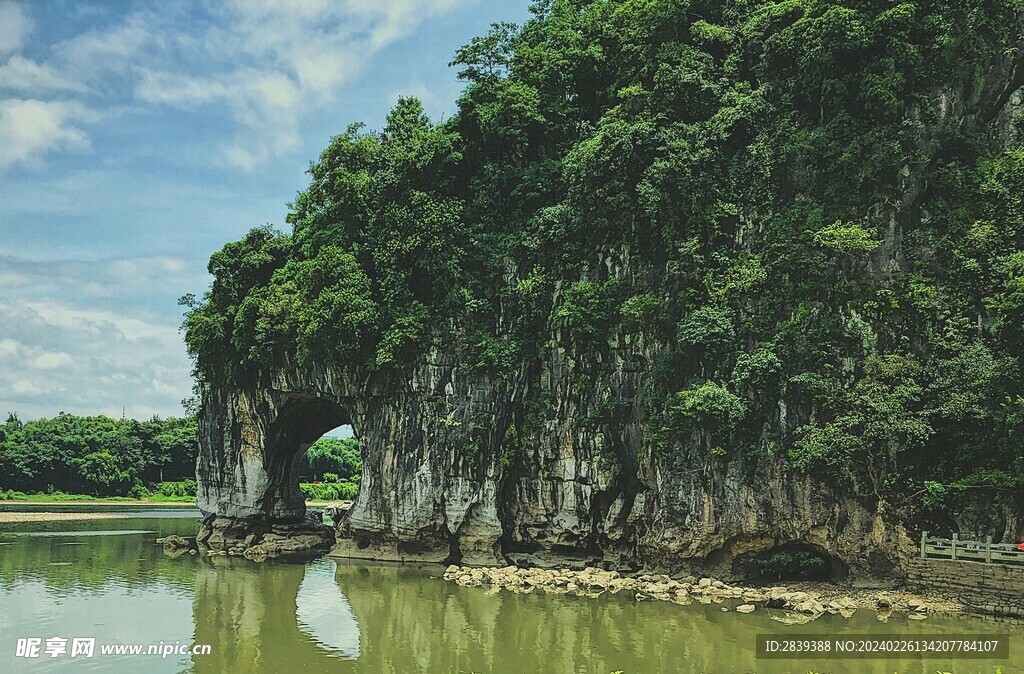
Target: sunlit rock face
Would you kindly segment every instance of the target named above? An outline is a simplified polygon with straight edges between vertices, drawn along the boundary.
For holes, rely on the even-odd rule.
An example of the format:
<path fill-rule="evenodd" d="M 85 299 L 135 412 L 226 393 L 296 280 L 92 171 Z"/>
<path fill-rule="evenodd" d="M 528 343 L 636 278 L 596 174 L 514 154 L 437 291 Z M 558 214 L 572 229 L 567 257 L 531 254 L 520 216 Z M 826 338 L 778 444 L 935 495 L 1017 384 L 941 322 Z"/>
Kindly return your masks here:
<path fill-rule="evenodd" d="M 911 541 L 888 514 L 874 506 L 840 495 L 768 456 L 749 466 L 740 458 L 723 459 L 708 451 L 700 437 L 667 450 L 652 451 L 641 427 L 644 381 L 655 348 L 623 337 L 603 358 L 553 347 L 541 363 L 503 375 L 501 384 L 469 372 L 458 352 L 435 349 L 402 373 L 384 376 L 337 368 L 293 368 L 264 373 L 262 382 L 248 389 L 207 389 L 200 421 L 201 455 L 198 461 L 199 505 L 212 521 L 241 532 L 264 530 L 268 523 L 301 523 L 305 514 L 296 471 L 301 453 L 325 431 L 349 423 L 360 441 L 363 463 L 360 495 L 338 524 L 337 556 L 482 564 L 516 563 L 533 565 L 602 564 L 619 568 L 702 569 L 730 576 L 752 555 L 798 541 L 833 556 L 838 567 L 854 576 L 897 574 L 902 560 L 914 553 Z M 539 421 L 526 400 L 549 400 Z M 617 408 L 615 419 L 601 419 L 593 410 Z"/>
<path fill-rule="evenodd" d="M 256 561 L 272 558 L 304 558 L 324 553 L 334 545 L 334 530 L 322 523 L 322 517 L 306 512 L 305 501 L 298 483 L 298 468 L 301 457 L 308 447 L 325 432 L 349 421 L 344 409 L 328 399 L 309 395 L 292 395 L 268 389 L 248 392 L 206 392 L 200 431 L 202 451 L 197 462 L 198 504 L 205 518 L 197 540 L 201 551 L 245 556 Z"/>

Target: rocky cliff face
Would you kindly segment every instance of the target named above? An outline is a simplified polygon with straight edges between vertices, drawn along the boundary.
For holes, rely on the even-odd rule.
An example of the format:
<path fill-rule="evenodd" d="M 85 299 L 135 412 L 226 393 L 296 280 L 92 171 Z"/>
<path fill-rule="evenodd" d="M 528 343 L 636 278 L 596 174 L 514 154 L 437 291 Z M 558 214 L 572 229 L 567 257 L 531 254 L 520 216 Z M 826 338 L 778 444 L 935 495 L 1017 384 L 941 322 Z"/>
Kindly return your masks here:
<path fill-rule="evenodd" d="M 325 431 L 349 422 L 360 441 L 364 457 L 360 496 L 340 525 L 335 555 L 378 559 L 454 561 L 470 564 L 532 564 L 603 563 L 617 568 L 700 569 L 726 575 L 742 573 L 744 561 L 759 552 L 786 545 L 808 546 L 833 556 L 835 574 L 890 574 L 914 548 L 900 527 L 884 513 L 787 469 L 780 459 L 761 459 L 755 466 L 714 456 L 697 442 L 666 452 L 652 451 L 637 420 L 652 347 L 623 340 L 602 357 L 587 358 L 557 347 L 534 369 L 503 376 L 500 387 L 486 377 L 471 376 L 458 351 L 436 348 L 401 376 L 384 377 L 343 369 L 282 367 L 251 389 L 207 390 L 201 421 L 201 455 L 198 463 L 199 503 L 204 513 L 216 514 L 219 528 L 243 531 L 272 522 L 300 522 L 306 512 L 297 484 L 297 465 L 302 452 Z M 523 401 L 530 397 L 551 400 L 545 420 L 526 429 Z M 611 404 L 621 411 L 613 421 L 593 415 Z"/>
<path fill-rule="evenodd" d="M 566 5 L 511 42 L 537 59 L 569 29 L 585 46 L 563 55 L 568 73 L 520 71 L 471 85 L 454 125 L 430 125 L 416 101 L 399 102 L 384 133 L 339 135 L 310 172 L 314 179 L 290 214 L 291 237 L 258 229 L 214 255 L 212 291 L 189 312 L 187 338 L 203 382 L 234 382 L 206 388 L 201 419 L 200 505 L 209 516 L 204 539 L 230 551 L 259 544 L 249 533 L 289 524 L 312 536 L 297 482 L 298 457 L 322 432 L 349 422 L 364 454 L 361 493 L 339 524 L 335 555 L 473 563 L 598 564 L 742 575 L 757 554 L 776 548 L 809 549 L 830 555 L 836 575 L 897 574 L 914 548 L 900 522 L 923 516 L 968 535 L 1020 540 L 1024 519 L 1011 499 L 1020 473 L 1018 391 L 1024 276 L 1024 160 L 1019 135 L 1024 64 L 1017 38 L 1022 21 L 1017 8 L 1000 2 L 971 20 L 943 4 L 916 12 L 767 6 L 701 18 L 668 2 L 661 18 L 624 8 L 615 15 L 635 28 L 592 33 L 615 3 Z M 537 94 L 538 109 L 496 134 L 479 111 L 507 98 L 510 84 Z M 970 498 L 993 507 L 964 508 L 960 490 L 1006 492 Z M 463 350 L 488 341 L 499 346 L 484 359 Z M 567 80 L 589 93 L 567 96 Z"/>

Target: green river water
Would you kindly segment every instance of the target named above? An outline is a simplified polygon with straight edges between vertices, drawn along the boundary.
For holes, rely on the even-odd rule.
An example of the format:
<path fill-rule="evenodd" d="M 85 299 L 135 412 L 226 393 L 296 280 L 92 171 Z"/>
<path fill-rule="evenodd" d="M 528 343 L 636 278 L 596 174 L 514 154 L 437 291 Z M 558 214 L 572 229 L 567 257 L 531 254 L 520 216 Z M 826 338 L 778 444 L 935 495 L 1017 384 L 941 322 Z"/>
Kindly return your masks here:
<path fill-rule="evenodd" d="M 872 612 L 860 611 L 850 620 L 830 615 L 802 627 L 786 626 L 771 620 L 763 609 L 748 615 L 722 611 L 718 605 L 641 602 L 618 596 L 591 598 L 537 594 L 523 595 L 460 587 L 440 579 L 441 566 L 401 566 L 321 560 L 306 564 L 254 563 L 229 558 L 166 557 L 153 539 L 173 533 L 188 535 L 196 531 L 195 511 L 139 511 L 118 519 L 0 525 L 0 672 L 178 672 L 285 673 L 295 672 L 426 673 L 559 673 L 762 672 L 863 672 L 867 673 L 1024 672 L 1024 627 L 977 619 L 930 618 L 919 622 L 896 616 L 883 625 Z M 756 634 L 802 634 L 811 632 L 834 635 L 879 634 L 1011 634 L 1010 660 L 925 660 L 787 661 L 754 659 Z M 209 655 L 102 655 L 101 644 L 160 644 L 209 644 Z M 96 638 L 94 657 L 47 656 L 43 650 L 51 637 L 73 638 Z M 17 656 L 18 639 L 41 638 L 39 658 Z"/>

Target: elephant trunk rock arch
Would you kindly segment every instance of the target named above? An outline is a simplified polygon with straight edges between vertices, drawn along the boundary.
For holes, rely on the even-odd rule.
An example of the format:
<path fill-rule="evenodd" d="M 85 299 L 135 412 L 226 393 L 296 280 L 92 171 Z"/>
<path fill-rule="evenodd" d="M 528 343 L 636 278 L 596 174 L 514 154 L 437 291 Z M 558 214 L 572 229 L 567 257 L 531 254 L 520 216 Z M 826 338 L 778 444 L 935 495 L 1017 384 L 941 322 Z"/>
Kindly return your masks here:
<path fill-rule="evenodd" d="M 308 447 L 329 430 L 351 422 L 343 406 L 327 398 L 269 390 L 250 392 L 220 392 L 206 391 L 200 422 L 201 450 L 197 465 L 198 505 L 205 518 L 196 543 L 212 551 L 244 556 L 259 560 L 272 557 L 298 558 L 318 555 L 330 549 L 335 540 L 334 530 L 323 523 L 321 512 L 306 512 L 305 499 L 299 487 L 298 472 L 301 459 Z"/>
<path fill-rule="evenodd" d="M 501 387 L 465 365 L 458 351 L 436 346 L 403 372 L 377 373 L 325 366 L 264 371 L 257 386 L 206 389 L 200 421 L 199 504 L 207 518 L 198 542 L 214 549 L 252 557 L 317 554 L 331 548 L 334 556 L 479 564 L 564 565 L 597 564 L 624 569 L 645 567 L 681 571 L 730 565 L 715 552 L 727 548 L 735 555 L 791 541 L 812 542 L 849 564 L 851 576 L 871 575 L 881 557 L 894 569 L 913 548 L 901 527 L 867 505 L 788 468 L 784 460 L 766 457 L 749 467 L 740 458 L 726 462 L 686 444 L 670 454 L 650 451 L 640 422 L 646 367 L 643 358 L 612 358 L 584 368 L 565 351 L 553 350 L 540 366 L 504 373 Z M 306 511 L 297 482 L 297 461 L 307 446 L 327 430 L 348 422 L 359 436 L 363 463 L 359 496 L 331 530 Z M 590 410 L 616 404 L 625 411 L 616 422 L 594 423 Z M 527 415 L 532 398 L 552 401 L 541 420 Z"/>

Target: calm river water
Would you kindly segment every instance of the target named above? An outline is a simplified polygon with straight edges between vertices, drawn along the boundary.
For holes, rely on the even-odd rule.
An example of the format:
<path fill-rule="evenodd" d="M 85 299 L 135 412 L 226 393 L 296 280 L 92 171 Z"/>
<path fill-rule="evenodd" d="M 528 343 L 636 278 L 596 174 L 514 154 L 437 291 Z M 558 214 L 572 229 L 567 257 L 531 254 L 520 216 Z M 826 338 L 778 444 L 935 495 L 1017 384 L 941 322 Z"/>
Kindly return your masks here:
<path fill-rule="evenodd" d="M 546 673 L 647 674 L 663 672 L 914 672 L 1024 672 L 1024 628 L 1003 623 L 933 618 L 919 622 L 896 616 L 884 625 L 862 610 L 850 620 L 830 616 L 798 628 L 771 621 L 763 610 L 747 615 L 721 611 L 721 607 L 634 601 L 623 597 L 584 598 L 544 595 L 492 594 L 482 588 L 463 588 L 439 579 L 443 567 L 392 566 L 322 560 L 307 564 L 253 563 L 228 558 L 166 557 L 153 539 L 173 533 L 192 535 L 197 525 L 193 511 L 143 511 L 120 519 L 0 525 L 0 672 L 213 672 L 286 674 L 291 672 L 430 673 Z M 1010 661 L 941 660 L 777 661 L 754 660 L 754 635 L 766 633 L 811 633 L 846 634 L 1011 633 Z M 209 644 L 210 655 L 101 655 L 101 644 L 160 644 Z M 45 655 L 48 638 L 79 638 L 96 638 L 93 658 Z M 41 638 L 40 658 L 17 657 L 18 639 Z"/>

